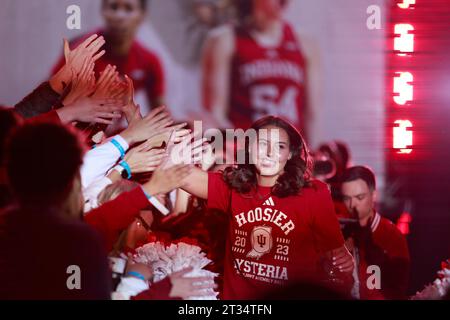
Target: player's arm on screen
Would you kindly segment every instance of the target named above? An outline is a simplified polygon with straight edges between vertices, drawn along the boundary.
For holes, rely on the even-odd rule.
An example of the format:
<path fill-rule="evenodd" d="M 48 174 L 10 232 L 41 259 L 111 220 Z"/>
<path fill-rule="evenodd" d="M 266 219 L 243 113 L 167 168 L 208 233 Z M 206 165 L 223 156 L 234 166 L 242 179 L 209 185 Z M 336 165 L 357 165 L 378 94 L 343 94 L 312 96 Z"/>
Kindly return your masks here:
<path fill-rule="evenodd" d="M 231 126 L 227 117 L 228 109 L 228 104 L 230 76 L 232 55 L 235 49 L 233 31 L 230 26 L 223 26 L 210 32 L 204 46 L 202 56 L 202 90 L 203 106 L 211 112 L 217 122 L 217 125 L 223 128 L 230 128 Z"/>
<path fill-rule="evenodd" d="M 154 110 L 154 109 L 165 105 L 166 101 L 165 102 L 164 91 L 164 78 L 162 72 L 160 69 L 161 73 L 157 72 L 155 73 L 153 81 L 152 79 L 152 84 L 147 86 L 146 90 L 146 94 L 147 100 L 149 104 L 150 110 Z"/>
<path fill-rule="evenodd" d="M 161 106 L 165 105 L 165 85 L 166 87 L 164 70 L 160 59 L 155 56 L 149 56 L 150 64 L 148 68 L 148 79 L 146 85 L 146 94 L 150 109 L 154 109 Z"/>
<path fill-rule="evenodd" d="M 320 98 L 321 96 L 321 82 L 322 84 L 321 75 L 321 65 L 320 52 L 317 43 L 309 36 L 301 32 L 297 31 L 296 36 L 306 60 L 306 77 L 305 81 L 306 97 L 305 123 L 309 138 L 310 137 L 318 136 L 313 131 L 314 127 L 313 125 L 317 118 L 321 104 Z"/>

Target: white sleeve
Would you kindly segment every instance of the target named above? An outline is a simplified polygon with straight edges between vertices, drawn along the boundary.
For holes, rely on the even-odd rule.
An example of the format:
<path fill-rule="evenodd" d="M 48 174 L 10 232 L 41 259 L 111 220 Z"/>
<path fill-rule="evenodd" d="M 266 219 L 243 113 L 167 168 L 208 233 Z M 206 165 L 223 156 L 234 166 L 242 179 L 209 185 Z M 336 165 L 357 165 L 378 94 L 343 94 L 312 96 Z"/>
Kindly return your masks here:
<path fill-rule="evenodd" d="M 116 290 L 112 296 L 114 300 L 130 300 L 131 296 L 135 296 L 144 291 L 149 289 L 149 283 L 142 280 L 132 277 L 123 277 Z"/>
<path fill-rule="evenodd" d="M 123 152 L 127 151 L 129 147 L 128 143 L 119 135 L 116 135 L 108 141 L 88 151 L 84 157 L 82 166 L 80 171 L 81 175 L 82 188 L 85 189 L 94 181 L 102 178 L 111 167 L 115 165 L 118 160 L 121 156 L 121 151 L 111 142 L 113 139 L 123 148 Z"/>
<path fill-rule="evenodd" d="M 84 212 L 85 214 L 94 209 L 98 207 L 98 196 L 108 185 L 112 184 L 112 182 L 109 178 L 105 177 L 103 177 L 98 180 L 97 180 L 92 183 L 86 188 L 83 189 L 83 194 L 85 202 L 84 207 Z"/>

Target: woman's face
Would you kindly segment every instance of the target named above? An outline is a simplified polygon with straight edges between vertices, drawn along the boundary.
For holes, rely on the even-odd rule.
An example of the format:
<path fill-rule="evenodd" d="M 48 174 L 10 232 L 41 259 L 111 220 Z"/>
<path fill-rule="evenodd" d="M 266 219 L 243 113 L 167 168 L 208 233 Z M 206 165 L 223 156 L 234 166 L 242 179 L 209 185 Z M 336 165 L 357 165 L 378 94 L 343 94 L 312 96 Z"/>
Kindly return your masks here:
<path fill-rule="evenodd" d="M 289 136 L 285 130 L 276 126 L 270 125 L 259 130 L 257 139 L 251 146 L 251 159 L 260 175 L 265 176 L 277 176 L 283 173 L 285 165 L 291 156 Z"/>

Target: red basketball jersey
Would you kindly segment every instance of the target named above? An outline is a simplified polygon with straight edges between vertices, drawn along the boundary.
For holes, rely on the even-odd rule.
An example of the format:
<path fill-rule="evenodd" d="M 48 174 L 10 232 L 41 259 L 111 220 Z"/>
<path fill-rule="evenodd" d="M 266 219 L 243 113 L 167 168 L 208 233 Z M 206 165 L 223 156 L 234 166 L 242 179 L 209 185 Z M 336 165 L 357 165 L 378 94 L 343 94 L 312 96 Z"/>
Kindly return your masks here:
<path fill-rule="evenodd" d="M 298 42 L 292 30 L 289 25 L 284 24 L 282 41 L 278 47 L 266 48 L 258 44 L 248 31 L 242 28 L 235 28 L 235 53 L 232 60 L 231 83 L 231 94 L 229 104 L 229 118 L 236 128 L 246 129 L 256 120 L 267 115 L 275 115 L 284 118 L 300 129 L 302 125 L 302 114 L 305 103 L 305 95 L 306 63 Z"/>

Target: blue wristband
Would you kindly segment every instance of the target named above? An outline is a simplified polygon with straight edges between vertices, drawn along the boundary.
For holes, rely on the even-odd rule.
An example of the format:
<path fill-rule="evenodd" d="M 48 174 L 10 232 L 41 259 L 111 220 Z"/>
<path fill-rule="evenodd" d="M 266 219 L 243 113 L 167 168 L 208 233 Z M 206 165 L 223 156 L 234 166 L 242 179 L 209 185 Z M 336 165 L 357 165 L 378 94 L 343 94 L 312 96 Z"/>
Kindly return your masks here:
<path fill-rule="evenodd" d="M 142 187 L 142 189 L 143 191 L 148 200 L 152 199 L 152 196 L 150 195 L 146 192 L 145 191 Z"/>
<path fill-rule="evenodd" d="M 121 159 L 123 159 L 125 155 L 125 151 L 121 144 L 116 140 L 114 139 L 112 139 L 111 142 L 119 151 L 121 155 L 120 156 Z"/>
<path fill-rule="evenodd" d="M 141 279 L 141 280 L 146 281 L 145 277 L 142 274 L 135 271 L 129 271 L 126 275 L 126 276 L 130 276 Z"/>
<path fill-rule="evenodd" d="M 125 160 L 124 160 L 119 163 L 119 166 L 123 167 L 127 173 L 127 179 L 130 179 L 132 175 L 131 173 L 131 169 L 128 164 Z"/>

